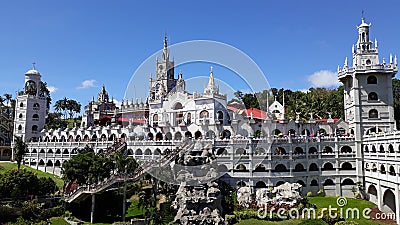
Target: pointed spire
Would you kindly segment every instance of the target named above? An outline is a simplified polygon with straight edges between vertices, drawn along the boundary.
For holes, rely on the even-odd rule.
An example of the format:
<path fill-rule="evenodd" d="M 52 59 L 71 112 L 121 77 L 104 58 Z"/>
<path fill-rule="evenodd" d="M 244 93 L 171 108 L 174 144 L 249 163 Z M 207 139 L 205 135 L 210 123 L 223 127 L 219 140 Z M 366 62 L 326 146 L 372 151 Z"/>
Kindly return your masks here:
<path fill-rule="evenodd" d="M 341 68 L 340 69 L 340 65 L 338 65 L 337 70 L 338 74 L 339 73 Z"/>
<path fill-rule="evenodd" d="M 212 65 L 210 69 L 210 73 L 208 87 L 214 87 L 215 84 L 214 79 L 213 72 L 213 68 Z"/>
<path fill-rule="evenodd" d="M 393 64 L 393 56 L 394 55 L 390 54 L 390 64 Z"/>
<path fill-rule="evenodd" d="M 378 49 L 378 42 L 376 38 L 375 39 L 375 48 Z"/>
<path fill-rule="evenodd" d="M 37 70 L 35 68 L 35 64 L 37 63 L 33 62 L 32 65 L 32 69 L 35 70 Z"/>
<path fill-rule="evenodd" d="M 352 53 L 355 53 L 355 47 L 353 43 L 352 48 Z"/>
<path fill-rule="evenodd" d="M 167 49 L 167 46 L 168 42 L 167 44 L 168 39 L 167 41 L 166 31 L 164 34 L 164 49 Z"/>
<path fill-rule="evenodd" d="M 178 79 L 181 80 L 183 79 L 183 74 L 181 69 L 179 73 Z"/>
<path fill-rule="evenodd" d="M 398 59 L 396 54 L 394 57 L 394 63 L 397 67 L 398 63 Z"/>
<path fill-rule="evenodd" d="M 385 59 L 386 58 L 383 58 L 382 63 L 382 64 L 386 64 Z"/>
<path fill-rule="evenodd" d="M 344 67 L 348 67 L 348 58 L 347 57 L 345 58 Z"/>

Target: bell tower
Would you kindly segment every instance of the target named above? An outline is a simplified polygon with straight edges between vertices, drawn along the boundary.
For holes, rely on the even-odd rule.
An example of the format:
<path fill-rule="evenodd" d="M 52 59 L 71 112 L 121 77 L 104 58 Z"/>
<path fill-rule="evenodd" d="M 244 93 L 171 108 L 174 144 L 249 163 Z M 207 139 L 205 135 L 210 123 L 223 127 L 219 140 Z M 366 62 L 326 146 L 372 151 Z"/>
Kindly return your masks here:
<path fill-rule="evenodd" d="M 157 58 L 156 65 L 156 78 L 150 77 L 150 101 L 159 100 L 169 92 L 175 88 L 177 80 L 174 76 L 174 60 L 170 61 L 167 37 L 164 35 L 164 46 L 161 61 Z"/>
<path fill-rule="evenodd" d="M 379 60 L 378 49 L 378 43 L 375 39 L 374 45 L 370 39 L 370 30 L 371 24 L 367 24 L 363 17 L 361 23 L 358 27 L 358 39 L 356 45 L 352 47 L 352 64 L 350 67 L 346 57 L 343 68 L 338 67 L 338 77 L 344 86 L 344 107 L 345 119 L 349 124 L 350 132 L 355 135 L 356 141 L 360 141 L 365 134 L 394 130 L 395 126 L 393 103 L 392 83 L 392 79 L 398 71 L 398 63 L 395 55 L 394 60 L 391 54 L 388 64 L 385 59 Z"/>
<path fill-rule="evenodd" d="M 16 99 L 15 110 L 14 135 L 22 137 L 24 141 L 28 141 L 37 139 L 41 136 L 41 132 L 44 128 L 46 116 L 47 112 L 46 97 L 41 91 L 41 74 L 35 69 L 35 65 L 33 63 L 33 68 L 25 73 L 25 81 L 24 90 L 19 92 Z"/>

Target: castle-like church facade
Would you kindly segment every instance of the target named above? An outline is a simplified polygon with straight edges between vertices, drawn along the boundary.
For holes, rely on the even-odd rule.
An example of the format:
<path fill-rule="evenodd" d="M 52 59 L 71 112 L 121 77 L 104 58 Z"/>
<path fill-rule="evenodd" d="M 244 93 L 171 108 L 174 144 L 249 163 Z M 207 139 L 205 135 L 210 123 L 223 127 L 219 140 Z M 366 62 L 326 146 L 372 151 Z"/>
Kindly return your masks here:
<path fill-rule="evenodd" d="M 29 150 L 25 157 L 25 163 L 38 169 L 57 174 L 61 173 L 62 164 L 72 156 L 78 154 L 77 150 L 89 144 L 97 153 L 108 151 L 114 144 L 126 142 L 128 154 L 140 161 L 159 158 L 167 154 L 186 138 L 212 143 L 217 158 L 220 172 L 225 174 L 221 178 L 234 187 L 248 186 L 254 189 L 276 186 L 286 182 L 296 182 L 302 185 L 304 193 L 322 190 L 329 196 L 354 196 L 354 189 L 364 188 L 368 198 L 386 212 L 395 212 L 400 223 L 400 132 L 395 130 L 392 88 L 392 79 L 397 72 L 397 58 L 390 56 L 389 63 L 379 59 L 377 40 L 374 44 L 369 38 L 370 25 L 363 20 L 358 27 L 358 40 L 352 51 L 353 58 L 351 66 L 346 58 L 343 68 L 338 68 L 338 78 L 344 85 L 344 102 L 345 120 L 329 119 L 316 122 L 312 117 L 306 123 L 299 120 L 284 120 L 284 107 L 277 101 L 273 102 L 267 112 L 240 109 L 228 104 L 226 95 L 221 94 L 214 78 L 214 72 L 211 67 L 207 86 L 202 93 L 191 93 L 186 90 L 186 84 L 181 71 L 176 79 L 174 68 L 174 61 L 170 60 L 166 37 L 161 59 L 156 61 L 156 77 L 151 77 L 148 99 L 144 100 L 123 101 L 121 107 L 117 107 L 109 97 L 104 86 L 100 92 L 97 100 L 93 99 L 85 108 L 81 126 L 70 129 L 45 130 L 46 103 L 37 86 L 41 78 L 40 73 L 34 69 L 27 72 L 25 76 L 25 91 L 17 97 L 15 116 L 15 135 L 21 136 L 28 142 Z M 321 130 L 330 135 L 318 135 Z M 253 137 L 259 130 L 261 137 Z M 282 138 L 278 133 L 285 134 Z"/>

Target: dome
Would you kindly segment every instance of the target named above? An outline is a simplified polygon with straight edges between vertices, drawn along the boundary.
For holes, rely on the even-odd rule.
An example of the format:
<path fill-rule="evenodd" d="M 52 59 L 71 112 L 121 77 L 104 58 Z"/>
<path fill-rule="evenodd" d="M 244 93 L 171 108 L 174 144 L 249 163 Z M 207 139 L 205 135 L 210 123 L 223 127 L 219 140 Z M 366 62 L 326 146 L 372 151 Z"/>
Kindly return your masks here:
<path fill-rule="evenodd" d="M 40 73 L 36 70 L 34 69 L 30 69 L 32 70 L 28 70 L 25 74 L 28 75 L 40 75 Z"/>
<path fill-rule="evenodd" d="M 362 17 L 362 21 L 361 24 L 357 27 L 361 28 L 359 27 L 368 27 L 372 24 L 369 24 L 365 23 L 365 19 L 363 18 Z"/>

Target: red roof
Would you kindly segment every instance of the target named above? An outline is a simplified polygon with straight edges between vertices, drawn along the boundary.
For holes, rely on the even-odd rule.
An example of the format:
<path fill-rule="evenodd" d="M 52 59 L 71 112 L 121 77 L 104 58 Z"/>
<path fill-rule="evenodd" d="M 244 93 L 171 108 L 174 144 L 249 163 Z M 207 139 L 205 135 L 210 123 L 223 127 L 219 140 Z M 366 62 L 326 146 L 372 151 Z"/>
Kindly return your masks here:
<path fill-rule="evenodd" d="M 259 109 L 254 108 L 246 109 L 239 109 L 231 106 L 227 106 L 227 109 L 235 112 L 241 114 L 245 113 L 247 117 L 251 117 L 251 115 L 252 115 L 254 119 L 265 119 L 267 118 L 267 114 L 266 112 Z"/>

